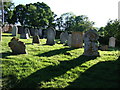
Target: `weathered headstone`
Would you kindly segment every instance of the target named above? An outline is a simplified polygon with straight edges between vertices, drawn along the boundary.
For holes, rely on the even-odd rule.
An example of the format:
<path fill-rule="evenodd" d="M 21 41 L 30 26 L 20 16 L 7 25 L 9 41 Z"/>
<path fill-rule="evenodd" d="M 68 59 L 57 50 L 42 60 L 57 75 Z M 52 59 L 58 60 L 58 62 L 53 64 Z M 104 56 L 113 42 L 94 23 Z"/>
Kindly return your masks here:
<path fill-rule="evenodd" d="M 55 43 L 55 41 L 54 41 L 56 33 L 54 28 L 50 27 L 49 29 L 48 27 L 47 34 L 47 39 L 46 44 L 49 45 L 54 45 Z"/>
<path fill-rule="evenodd" d="M 35 32 L 34 28 L 30 28 L 30 35 L 33 36 L 34 36 L 34 32 Z"/>
<path fill-rule="evenodd" d="M 99 37 L 98 33 L 96 33 L 98 32 L 94 30 L 90 30 L 86 32 L 84 36 L 84 51 L 83 55 L 88 56 L 99 56 L 98 47 L 97 41 Z"/>
<path fill-rule="evenodd" d="M 12 36 L 16 36 L 18 33 L 18 28 L 15 24 L 12 29 Z"/>
<path fill-rule="evenodd" d="M 79 48 L 83 47 L 83 32 L 72 32 L 72 38 L 71 47 Z"/>
<path fill-rule="evenodd" d="M 32 44 L 35 43 L 39 44 L 40 43 L 39 38 L 39 37 L 40 36 L 36 35 L 34 36 L 33 37 Z"/>
<path fill-rule="evenodd" d="M 29 29 L 27 28 L 25 28 L 23 33 L 20 34 L 20 38 L 23 39 L 29 39 Z"/>
<path fill-rule="evenodd" d="M 69 46 L 71 46 L 72 36 L 70 33 L 68 37 L 67 44 Z"/>
<path fill-rule="evenodd" d="M 66 32 L 62 32 L 60 35 L 60 43 L 62 43 L 62 44 L 66 42 L 67 42 L 68 38 L 68 35 L 70 35 Z"/>
<path fill-rule="evenodd" d="M 26 54 L 26 47 L 24 43 L 24 42 L 19 41 L 19 39 L 18 39 L 14 37 L 13 37 L 9 43 L 8 44 L 8 45 L 11 49 L 13 54 Z"/>
<path fill-rule="evenodd" d="M 34 36 L 38 35 L 38 29 L 34 29 Z"/>
<path fill-rule="evenodd" d="M 18 26 L 18 34 L 20 34 L 24 33 L 24 27 L 22 26 Z"/>
<path fill-rule="evenodd" d="M 42 29 L 40 29 L 42 28 L 38 29 L 38 34 L 41 39 L 42 37 Z"/>
<path fill-rule="evenodd" d="M 117 40 L 113 37 L 110 37 L 109 40 L 109 47 L 115 47 L 115 40 Z"/>
<path fill-rule="evenodd" d="M 2 27 L 0 27 L 0 41 L 2 41 Z"/>

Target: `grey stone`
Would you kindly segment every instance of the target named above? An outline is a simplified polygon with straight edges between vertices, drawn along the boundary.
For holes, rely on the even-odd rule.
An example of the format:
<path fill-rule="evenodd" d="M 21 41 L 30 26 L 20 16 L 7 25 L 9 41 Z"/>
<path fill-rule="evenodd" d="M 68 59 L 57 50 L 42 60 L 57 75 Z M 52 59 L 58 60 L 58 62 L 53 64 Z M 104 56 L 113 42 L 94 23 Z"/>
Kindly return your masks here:
<path fill-rule="evenodd" d="M 110 37 L 109 40 L 109 47 L 115 47 L 115 40 L 117 40 L 113 37 Z"/>
<path fill-rule="evenodd" d="M 0 41 L 2 41 L 2 27 L 0 27 Z"/>
<path fill-rule="evenodd" d="M 70 33 L 68 37 L 67 44 L 69 46 L 71 46 L 72 36 Z"/>
<path fill-rule="evenodd" d="M 67 42 L 68 38 L 68 35 L 70 35 L 66 32 L 62 32 L 60 35 L 60 43 L 62 43 L 62 44 L 66 42 Z"/>
<path fill-rule="evenodd" d="M 84 51 L 83 55 L 88 56 L 99 56 L 98 48 L 98 44 L 97 41 L 99 37 L 98 33 L 96 33 L 98 32 L 94 30 L 90 30 L 86 32 L 84 36 Z"/>
<path fill-rule="evenodd" d="M 12 36 L 16 36 L 18 33 L 18 28 L 15 24 L 12 29 Z"/>
<path fill-rule="evenodd" d="M 25 28 L 23 33 L 20 34 L 20 38 L 23 39 L 29 39 L 29 37 L 30 33 L 28 28 Z"/>
<path fill-rule="evenodd" d="M 40 29 L 42 28 L 38 29 L 38 34 L 41 39 L 43 34 L 42 32 L 42 29 Z"/>
<path fill-rule="evenodd" d="M 54 45 L 55 43 L 54 39 L 55 41 L 55 37 L 56 33 L 54 28 L 50 27 L 49 29 L 48 27 L 47 34 L 47 39 L 46 44 L 49 45 Z"/>

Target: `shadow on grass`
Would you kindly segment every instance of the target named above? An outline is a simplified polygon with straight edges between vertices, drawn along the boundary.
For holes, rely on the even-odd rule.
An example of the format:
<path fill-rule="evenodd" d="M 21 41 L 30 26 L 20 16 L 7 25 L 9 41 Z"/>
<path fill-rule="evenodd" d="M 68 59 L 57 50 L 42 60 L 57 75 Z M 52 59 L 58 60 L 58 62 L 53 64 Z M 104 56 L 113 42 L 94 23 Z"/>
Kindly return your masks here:
<path fill-rule="evenodd" d="M 1 35 L 4 37 L 15 37 L 12 35 Z M 12 33 L 11 32 L 11 34 L 12 34 Z"/>
<path fill-rule="evenodd" d="M 77 48 L 61 48 L 63 49 L 58 49 L 50 51 L 40 54 L 36 55 L 37 56 L 43 56 L 48 57 L 60 54 L 68 54 L 67 51 L 73 50 Z"/>
<path fill-rule="evenodd" d="M 120 80 L 119 76 L 120 70 L 120 66 L 119 68 L 120 64 L 120 56 L 116 61 L 112 61 L 100 62 L 97 64 L 93 66 L 80 75 L 79 78 L 77 78 L 74 82 L 68 83 L 71 84 L 67 87 L 65 88 L 119 88 L 120 86 L 119 87 Z"/>
<path fill-rule="evenodd" d="M 1 53 L 0 54 L 2 57 L 2 58 L 6 58 L 8 56 L 12 55 L 12 53 L 8 51 L 9 52 L 5 52 Z"/>
<path fill-rule="evenodd" d="M 64 74 L 69 70 L 70 70 L 70 69 L 82 64 L 83 63 L 87 61 L 95 59 L 97 57 L 88 57 L 81 55 L 81 56 L 75 59 L 67 61 L 61 61 L 60 64 L 53 66 L 49 66 L 45 68 L 39 70 L 33 73 L 29 76 L 21 80 L 14 88 L 37 88 L 39 85 L 39 87 L 41 86 L 40 83 L 42 81 L 48 81 L 53 78 Z"/>

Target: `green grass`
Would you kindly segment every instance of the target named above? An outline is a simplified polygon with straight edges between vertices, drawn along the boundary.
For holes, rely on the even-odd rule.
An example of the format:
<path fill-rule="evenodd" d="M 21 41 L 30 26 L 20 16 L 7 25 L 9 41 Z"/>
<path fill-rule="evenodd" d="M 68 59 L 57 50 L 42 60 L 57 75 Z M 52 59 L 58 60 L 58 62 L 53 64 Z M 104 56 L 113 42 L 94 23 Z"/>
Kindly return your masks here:
<path fill-rule="evenodd" d="M 2 86 L 4 89 L 9 88 L 37 88 L 35 89 L 44 88 L 115 88 L 119 87 L 119 77 L 118 72 L 119 74 L 120 70 L 118 70 L 118 66 L 120 65 L 120 60 L 117 59 L 119 59 L 120 52 L 118 48 L 113 49 L 115 48 L 110 49 L 110 51 L 99 51 L 100 55 L 100 57 L 86 57 L 82 55 L 85 49 L 81 48 L 71 48 L 67 46 L 63 46 L 62 44 L 56 44 L 52 46 L 46 45 L 45 46 L 46 40 L 47 39 L 40 39 L 40 44 L 38 44 L 32 45 L 32 39 L 19 39 L 24 42 L 25 42 L 27 51 L 27 54 L 13 55 L 12 56 L 11 51 L 8 46 L 8 42 L 10 41 L 12 37 L 10 34 L 4 33 L 3 32 L 2 43 L 1 42 L 2 48 L 0 52 L 1 54 L 2 52 L 2 65 L 1 63 L 2 69 Z"/>

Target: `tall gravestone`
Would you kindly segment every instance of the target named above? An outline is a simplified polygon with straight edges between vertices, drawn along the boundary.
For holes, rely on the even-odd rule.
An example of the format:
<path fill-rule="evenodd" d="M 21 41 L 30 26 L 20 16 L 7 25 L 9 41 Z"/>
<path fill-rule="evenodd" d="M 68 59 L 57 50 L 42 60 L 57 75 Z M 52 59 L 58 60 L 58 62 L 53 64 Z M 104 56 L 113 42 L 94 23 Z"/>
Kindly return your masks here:
<path fill-rule="evenodd" d="M 72 35 L 70 33 L 68 37 L 67 44 L 69 46 L 71 46 Z"/>
<path fill-rule="evenodd" d="M 34 36 L 34 33 L 35 29 L 34 28 L 30 28 L 30 35 L 33 36 Z"/>
<path fill-rule="evenodd" d="M 62 43 L 62 44 L 66 42 L 68 39 L 69 34 L 65 31 L 66 32 L 62 32 L 60 35 L 60 43 Z"/>
<path fill-rule="evenodd" d="M 55 41 L 55 37 L 56 33 L 54 28 L 50 27 L 49 29 L 48 27 L 47 34 L 47 39 L 46 44 L 49 45 L 54 45 L 55 43 L 54 39 Z"/>
<path fill-rule="evenodd" d="M 38 29 L 34 29 L 34 36 L 38 35 Z"/>
<path fill-rule="evenodd" d="M 2 41 L 2 27 L 0 25 L 0 41 Z"/>
<path fill-rule="evenodd" d="M 18 28 L 15 24 L 12 29 L 12 36 L 16 36 L 18 33 Z"/>
<path fill-rule="evenodd" d="M 38 34 L 41 39 L 42 37 L 42 33 L 43 35 L 41 27 L 39 30 L 38 28 Z"/>
<path fill-rule="evenodd" d="M 99 56 L 98 47 L 97 41 L 98 41 L 99 36 L 97 32 L 98 31 L 92 30 L 90 30 L 86 32 L 84 36 L 84 51 L 83 55 L 88 56 Z"/>
<path fill-rule="evenodd" d="M 26 54 L 27 52 L 26 51 L 26 47 L 24 43 L 25 42 L 19 41 L 19 39 L 13 37 L 9 43 L 8 44 L 8 45 L 11 49 L 13 54 Z"/>
<path fill-rule="evenodd" d="M 115 40 L 117 40 L 113 37 L 110 37 L 109 40 L 109 47 L 115 47 Z"/>
<path fill-rule="evenodd" d="M 83 47 L 83 32 L 72 32 L 72 38 L 71 47 L 79 48 Z"/>
<path fill-rule="evenodd" d="M 23 32 L 20 34 L 20 38 L 23 39 L 29 39 L 29 29 L 27 28 L 23 28 Z"/>

